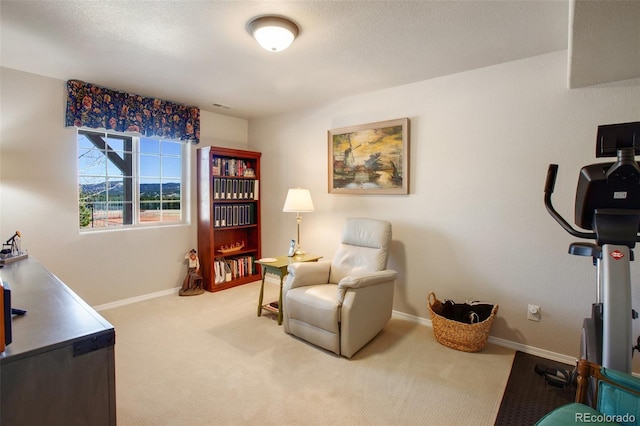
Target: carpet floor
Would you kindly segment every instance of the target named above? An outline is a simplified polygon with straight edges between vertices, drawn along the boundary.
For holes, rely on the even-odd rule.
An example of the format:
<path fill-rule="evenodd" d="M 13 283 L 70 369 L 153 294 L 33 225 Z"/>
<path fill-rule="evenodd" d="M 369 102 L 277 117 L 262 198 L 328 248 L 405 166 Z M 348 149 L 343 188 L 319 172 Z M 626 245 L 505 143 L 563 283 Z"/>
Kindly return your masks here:
<path fill-rule="evenodd" d="M 549 367 L 561 368 L 571 372 L 573 366 L 553 361 L 547 359 L 517 351 L 515 355 L 511 371 L 500 408 L 496 419 L 495 426 L 528 426 L 533 425 L 548 412 L 560 406 L 574 401 L 576 389 L 574 385 L 561 388 L 548 385 L 542 377 L 534 371 L 535 364 L 543 364 Z"/>
<path fill-rule="evenodd" d="M 480 353 L 464 353 L 437 344 L 431 328 L 399 318 L 392 318 L 381 333 L 351 359 L 336 356 L 285 333 L 273 315 L 256 316 L 259 283 L 252 283 L 227 290 L 190 297 L 165 296 L 100 312 L 116 329 L 116 374 L 118 426 L 303 425 L 373 425 L 423 426 L 492 425 L 495 421 L 514 357 L 514 350 L 490 344 Z M 276 300 L 279 285 L 270 283 L 265 290 L 265 300 Z"/>
<path fill-rule="evenodd" d="M 256 317 L 259 282 L 228 290 L 191 297 L 165 296 L 100 312 L 116 329 L 116 375 L 118 424 L 122 426 L 287 425 L 452 425 L 532 425 L 547 412 L 573 399 L 575 386 L 564 389 L 548 386 L 534 370 L 535 363 L 568 368 L 572 367 L 541 358 L 491 344 L 479 353 L 465 353 L 444 347 L 436 342 L 431 328 L 393 317 L 381 333 L 350 360 L 331 354 L 284 333 L 272 314 Z M 278 286 L 269 284 L 265 290 L 265 300 L 276 299 Z"/>

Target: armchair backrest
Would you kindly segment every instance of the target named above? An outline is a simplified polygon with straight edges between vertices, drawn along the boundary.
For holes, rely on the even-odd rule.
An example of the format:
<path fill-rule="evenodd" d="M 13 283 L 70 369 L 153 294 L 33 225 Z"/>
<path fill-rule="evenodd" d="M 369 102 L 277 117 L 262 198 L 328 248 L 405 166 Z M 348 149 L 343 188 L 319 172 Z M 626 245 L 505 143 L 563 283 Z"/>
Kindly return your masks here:
<path fill-rule="evenodd" d="M 392 228 L 390 222 L 376 219 L 364 218 L 348 218 L 344 227 L 341 242 L 332 260 L 329 283 L 338 283 L 342 278 L 352 275 L 385 270 L 387 266 L 390 242 L 392 237 Z"/>

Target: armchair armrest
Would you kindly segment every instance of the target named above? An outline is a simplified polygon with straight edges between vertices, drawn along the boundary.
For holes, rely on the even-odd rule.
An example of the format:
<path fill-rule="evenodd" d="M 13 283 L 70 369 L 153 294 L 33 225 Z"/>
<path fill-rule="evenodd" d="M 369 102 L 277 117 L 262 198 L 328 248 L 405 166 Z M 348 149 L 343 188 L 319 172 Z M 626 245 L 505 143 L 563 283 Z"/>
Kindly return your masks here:
<path fill-rule="evenodd" d="M 359 288 L 377 284 L 382 282 L 393 281 L 396 279 L 397 275 L 396 271 L 388 269 L 389 270 L 378 271 L 361 275 L 348 276 L 342 279 L 337 285 L 341 288 Z"/>
<path fill-rule="evenodd" d="M 338 284 L 338 299 L 341 304 L 348 289 L 354 289 L 366 287 L 384 283 L 393 283 L 397 277 L 397 272 L 389 269 L 388 270 L 378 271 L 360 275 L 348 276 L 342 279 Z"/>
<path fill-rule="evenodd" d="M 323 262 L 309 262 L 293 263 L 288 266 L 288 273 L 286 281 L 284 285 L 285 291 L 293 288 L 311 285 L 324 284 L 328 284 L 331 264 L 328 260 Z"/>

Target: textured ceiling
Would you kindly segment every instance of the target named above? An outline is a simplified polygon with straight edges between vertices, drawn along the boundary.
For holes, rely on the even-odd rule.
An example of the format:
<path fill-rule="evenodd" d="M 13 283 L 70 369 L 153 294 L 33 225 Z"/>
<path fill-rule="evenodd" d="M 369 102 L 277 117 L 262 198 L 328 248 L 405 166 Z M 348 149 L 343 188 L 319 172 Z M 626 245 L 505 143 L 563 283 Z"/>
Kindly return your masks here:
<path fill-rule="evenodd" d="M 243 118 L 267 116 L 327 102 L 348 96 L 470 70 L 569 48 L 569 1 L 450 1 L 34 1 L 1 1 L 0 6 L 0 65 L 6 67 L 65 80 L 78 79 L 112 88 L 197 106 L 203 109 Z M 259 47 L 246 30 L 247 21 L 261 14 L 285 15 L 299 24 L 302 33 L 287 51 L 271 53 Z"/>

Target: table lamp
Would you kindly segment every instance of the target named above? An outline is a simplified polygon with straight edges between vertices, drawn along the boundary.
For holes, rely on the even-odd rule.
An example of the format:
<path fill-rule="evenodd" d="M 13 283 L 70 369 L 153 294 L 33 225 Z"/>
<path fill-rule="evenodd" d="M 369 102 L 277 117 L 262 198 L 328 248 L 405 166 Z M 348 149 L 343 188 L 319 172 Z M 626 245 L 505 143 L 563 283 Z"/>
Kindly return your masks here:
<path fill-rule="evenodd" d="M 305 255 L 305 253 L 302 249 L 300 243 L 300 234 L 301 212 L 313 212 L 314 208 L 310 193 L 307 189 L 296 188 L 294 189 L 289 189 L 283 208 L 283 212 L 296 212 L 297 214 L 296 218 L 297 226 L 297 247 L 295 252 L 295 256 Z"/>

